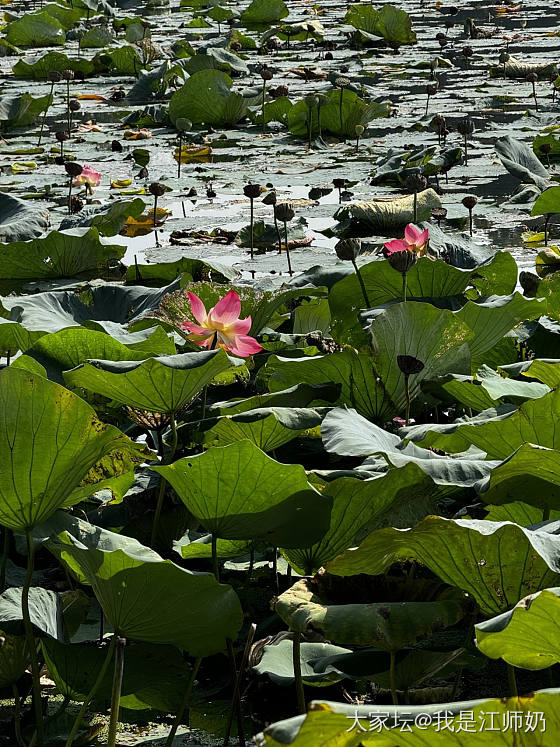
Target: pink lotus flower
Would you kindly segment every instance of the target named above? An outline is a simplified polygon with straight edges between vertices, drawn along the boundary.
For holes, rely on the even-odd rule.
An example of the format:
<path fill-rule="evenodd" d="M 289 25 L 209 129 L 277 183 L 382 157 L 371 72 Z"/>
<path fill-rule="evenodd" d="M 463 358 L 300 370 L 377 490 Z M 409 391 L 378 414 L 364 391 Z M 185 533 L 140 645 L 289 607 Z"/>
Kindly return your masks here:
<path fill-rule="evenodd" d="M 182 323 L 181 328 L 189 333 L 186 337 L 201 347 L 212 349 L 219 346 L 240 357 L 247 357 L 262 350 L 262 346 L 253 337 L 246 335 L 251 327 L 251 316 L 240 320 L 241 304 L 239 296 L 235 291 L 231 291 L 207 312 L 203 302 L 196 294 L 189 292 L 188 296 L 192 313 L 199 324 L 189 321 Z"/>
<path fill-rule="evenodd" d="M 429 237 L 429 230 L 425 229 L 422 231 L 412 224 L 408 224 L 405 229 L 404 234 L 404 239 L 394 239 L 384 244 L 387 254 L 391 254 L 404 251 L 413 252 L 420 256 L 424 256 L 427 252 L 427 248 Z"/>
<path fill-rule="evenodd" d="M 74 178 L 73 183 L 75 185 L 85 185 L 87 191 L 91 192 L 92 188 L 98 186 L 101 180 L 101 173 L 94 169 L 93 167 L 87 165 L 82 168 L 81 174 Z"/>

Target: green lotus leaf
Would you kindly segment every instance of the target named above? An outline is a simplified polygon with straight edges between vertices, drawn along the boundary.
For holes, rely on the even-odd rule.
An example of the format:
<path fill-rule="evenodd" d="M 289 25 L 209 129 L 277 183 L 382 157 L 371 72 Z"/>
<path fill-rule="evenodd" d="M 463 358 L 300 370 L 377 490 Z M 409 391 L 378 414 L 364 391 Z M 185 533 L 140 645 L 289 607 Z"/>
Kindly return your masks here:
<path fill-rule="evenodd" d="M 10 313 L 10 320 L 18 322 L 28 331 L 56 332 L 67 327 L 84 326 L 106 332 L 122 342 L 138 342 L 150 335 L 153 329 L 147 334 L 143 327 L 147 326 L 144 318 L 159 306 L 164 295 L 177 287 L 179 283 L 175 282 L 163 288 L 152 289 L 141 286 L 124 287 L 119 284 L 106 283 L 75 291 L 44 292 L 25 296 L 5 296 L 1 298 L 2 307 Z M 142 320 L 142 331 L 135 332 L 133 337 L 125 325 L 129 325 Z"/>
<path fill-rule="evenodd" d="M 560 537 L 544 530 L 529 530 L 509 522 L 496 522 L 481 520 L 453 520 L 430 515 L 412 528 L 405 530 L 389 528 L 378 530 L 369 535 L 357 549 L 348 550 L 327 565 L 327 572 L 344 576 L 365 573 L 373 575 L 382 573 L 395 562 L 414 559 L 425 565 L 443 581 L 468 593 L 473 597 L 484 614 L 495 614 L 509 608 L 525 595 L 553 585 L 559 581 L 560 564 L 559 560 Z"/>
<path fill-rule="evenodd" d="M 336 136 L 355 137 L 355 129 L 356 125 L 366 126 L 372 119 L 389 117 L 391 109 L 389 104 L 373 101 L 368 103 L 360 98 L 354 91 L 347 89 L 342 90 L 342 116 L 340 103 L 341 97 L 340 91 L 333 89 L 326 94 L 327 102 L 320 108 L 320 123 L 318 106 L 309 111 L 305 100 L 300 100 L 290 108 L 287 114 L 287 124 L 291 133 L 301 137 L 308 137 L 309 125 L 310 120 L 312 136 L 319 135 L 319 130 L 331 133 Z"/>
<path fill-rule="evenodd" d="M 52 98 L 49 94 L 38 97 L 34 97 L 27 93 L 16 95 L 0 96 L 0 121 L 4 129 L 8 130 L 13 128 L 22 127 L 34 124 L 42 113 L 49 108 L 52 103 Z"/>
<path fill-rule="evenodd" d="M 375 37 L 381 37 L 388 41 L 400 45 L 416 43 L 416 35 L 412 30 L 411 19 L 406 12 L 392 5 L 385 5 L 378 10 L 371 6 L 351 6 L 345 17 L 344 22 Z"/>
<path fill-rule="evenodd" d="M 173 542 L 173 549 L 185 559 L 198 559 L 202 558 L 210 560 L 212 557 L 212 536 L 207 534 L 192 540 L 187 536 Z M 228 540 L 218 539 L 216 545 L 216 553 L 218 558 L 233 558 L 249 554 L 252 546 L 252 542 L 247 540 Z"/>
<path fill-rule="evenodd" d="M 223 349 L 211 351 L 205 351 L 168 356 L 161 356 L 139 361 L 92 360 L 64 373 L 64 380 L 71 386 L 84 388 L 115 400 L 127 406 L 154 412 L 176 412 L 188 403 L 219 374 L 234 366 L 242 364 L 238 359 L 230 358 Z"/>
<path fill-rule="evenodd" d="M 347 206 L 342 206 L 334 213 L 334 218 L 342 223 L 335 229 L 339 234 L 345 229 L 351 227 L 353 231 L 360 232 L 364 235 L 371 235 L 381 232 L 404 228 L 406 224 L 414 222 L 414 198 L 412 194 L 404 197 L 386 198 L 365 202 L 353 203 Z M 435 191 L 430 188 L 418 193 L 417 198 L 417 223 L 430 219 L 432 209 L 441 207 L 441 200 Z"/>
<path fill-rule="evenodd" d="M 527 363 L 522 372 L 524 376 L 537 379 L 552 389 L 557 389 L 560 385 L 560 361 L 554 360 L 533 359 Z"/>
<path fill-rule="evenodd" d="M 250 441 L 263 451 L 270 452 L 296 438 L 308 430 L 315 428 L 322 422 L 322 412 L 308 408 L 269 407 L 250 410 L 240 414 L 224 415 L 219 417 L 217 423 L 204 433 L 204 442 L 209 445 L 224 446 L 246 439 Z"/>
<path fill-rule="evenodd" d="M 67 218 L 62 221 L 59 228 L 61 230 L 94 226 L 102 236 L 114 236 L 120 232 L 128 217 L 137 218 L 144 212 L 146 205 L 143 199 L 138 198 L 131 200 L 118 200 L 112 203 L 108 207 L 104 205 L 85 207 L 78 215 Z"/>
<path fill-rule="evenodd" d="M 345 645 L 370 645 L 385 651 L 396 651 L 412 644 L 438 630 L 456 624 L 467 613 L 467 598 L 453 590 L 445 591 L 436 601 L 418 601 L 351 604 L 338 603 L 325 599 L 317 591 L 312 580 L 301 579 L 277 598 L 274 609 L 289 627 L 296 632 L 304 633 L 309 630 L 319 632 L 329 640 Z"/>
<path fill-rule="evenodd" d="M 301 642 L 300 647 L 300 664 L 303 682 L 307 686 L 328 686 L 345 678 L 333 669 L 326 672 L 316 672 L 315 667 L 316 662 L 326 658 L 352 653 L 349 649 L 327 643 L 317 643 Z M 293 641 L 285 638 L 277 643 L 265 645 L 262 653 L 262 657 L 258 664 L 252 667 L 252 671 L 260 675 L 266 675 L 276 685 L 284 686 L 292 685 L 294 681 L 293 662 Z"/>
<path fill-rule="evenodd" d="M 354 705 L 325 701 L 312 701 L 307 714 L 268 726 L 255 740 L 260 747 L 316 747 L 330 743 L 339 747 L 441 747 L 468 742 L 473 747 L 529 747 L 560 738 L 560 688 L 533 692 L 526 697 L 461 701 L 416 706 Z M 521 727 L 515 731 L 490 728 L 490 724 L 517 723 L 520 715 Z M 371 722 L 374 726 L 370 732 Z"/>
<path fill-rule="evenodd" d="M 382 380 L 387 396 L 399 412 L 404 412 L 406 401 L 405 378 L 397 363 L 397 356 L 412 356 L 425 364 L 420 372 L 410 376 L 408 392 L 411 401 L 419 394 L 421 382 L 445 373 L 465 373 L 470 370 L 470 343 L 474 336 L 472 330 L 451 311 L 439 309 L 429 304 L 416 302 L 394 304 L 374 317 L 370 327 L 374 350 L 374 364 L 378 375 Z"/>
<path fill-rule="evenodd" d="M 268 392 L 250 397 L 213 403 L 208 409 L 209 414 L 232 415 L 246 412 L 250 410 L 269 407 L 274 408 L 292 407 L 299 408 L 330 403 L 337 398 L 339 388 L 334 384 L 328 384 L 310 385 L 306 383 L 300 383 L 284 390 Z"/>
<path fill-rule="evenodd" d="M 0 242 L 24 241 L 40 236 L 48 226 L 48 213 L 44 210 L 39 209 L 18 198 L 3 192 L 0 195 Z"/>
<path fill-rule="evenodd" d="M 477 491 L 484 502 L 497 505 L 521 499 L 528 504 L 540 507 L 548 513 L 552 509 L 560 510 L 560 451 L 529 443 L 525 443 L 493 470 L 477 487 Z"/>
<path fill-rule="evenodd" d="M 509 665 L 532 670 L 540 670 L 560 662 L 560 649 L 558 641 L 558 622 L 560 611 L 560 587 L 544 590 L 528 596 L 519 601 L 510 611 L 475 625 L 477 647 L 487 656 L 494 659 L 503 658 Z"/>
<path fill-rule="evenodd" d="M 284 465 L 271 458 L 249 441 L 240 441 L 224 447 L 212 447 L 202 454 L 183 458 L 169 465 L 150 468 L 162 475 L 171 485 L 194 517 L 214 536 L 224 539 L 260 539 L 285 547 L 305 547 L 319 540 L 328 527 L 332 500 L 327 496 L 323 496 L 309 484 L 303 466 L 295 464 Z"/>
<path fill-rule="evenodd" d="M 189 676 L 189 669 L 176 648 L 172 646 L 138 643 L 126 645 L 124 656 L 124 671 L 121 689 L 121 707 L 133 710 L 156 709 L 167 713 L 176 711 L 180 706 Z M 46 665 L 60 693 L 74 701 L 83 702 L 90 691 L 100 671 L 107 654 L 106 650 L 92 643 L 64 644 L 54 640 L 44 639 L 42 645 Z M 104 710 L 110 705 L 113 673 L 109 666 L 95 696 L 94 703 L 99 710 Z"/>
<path fill-rule="evenodd" d="M 138 556 L 120 549 L 108 550 L 86 546 L 65 531 L 58 536 L 59 549 L 63 562 L 73 562 L 90 583 L 108 621 L 118 635 L 142 642 L 173 644 L 194 656 L 208 656 L 225 649 L 226 638 L 235 639 L 242 624 L 242 610 L 237 596 L 229 585 L 218 583 L 212 574 L 191 572 L 157 556 L 146 559 L 145 552 Z"/>
<path fill-rule="evenodd" d="M 96 70 L 102 71 L 106 70 L 123 75 L 137 75 L 141 72 L 142 66 L 142 62 L 138 48 L 130 44 L 126 44 L 120 46 L 107 48 L 93 57 L 92 62 Z"/>
<path fill-rule="evenodd" d="M 547 170 L 527 143 L 523 143 L 509 135 L 496 139 L 495 148 L 497 153 L 507 171 L 523 183 L 534 183 L 541 190 L 545 190 L 550 184 L 550 176 Z"/>
<path fill-rule="evenodd" d="M 443 434 L 428 428 L 424 434 L 413 435 L 413 440 L 425 447 L 434 447 L 449 452 L 463 451 L 473 445 L 485 452 L 490 459 L 504 460 L 524 444 L 528 442 L 551 449 L 560 449 L 560 435 L 556 434 L 554 425 L 560 413 L 560 391 L 553 391 L 536 399 L 527 401 L 518 409 L 511 410 L 495 418 L 487 419 L 482 418 L 477 422 L 463 423 L 459 421 Z"/>
<path fill-rule="evenodd" d="M 341 477 L 325 484 L 320 491 L 332 498 L 333 502 L 329 528 L 321 540 L 308 548 L 283 550 L 283 554 L 295 570 L 302 575 L 308 575 L 316 571 L 349 547 L 357 545 L 371 530 L 386 526 L 407 527 L 434 510 L 434 482 L 414 464 L 409 464 L 400 469 L 392 469 L 388 473 L 371 479 L 361 480 L 351 477 Z"/>
<path fill-rule="evenodd" d="M 541 80 L 549 79 L 550 76 L 558 73 L 558 68 L 557 64 L 553 62 L 547 63 L 538 63 L 531 61 L 527 61 L 519 60 L 510 55 L 509 59 L 505 64 L 505 74 L 507 79 L 519 79 L 526 80 L 527 76 L 532 73 L 536 73 Z M 489 68 L 490 77 L 504 78 L 504 65 L 500 64 Z"/>
<path fill-rule="evenodd" d="M 555 213 L 560 213 L 560 186 L 554 186 L 546 189 L 538 196 L 531 210 L 531 215 L 536 216 L 545 215 Z"/>
<path fill-rule="evenodd" d="M 18 368 L 28 369 L 29 358 L 43 367 L 48 378 L 59 383 L 64 383 L 63 372 L 76 367 L 91 359 L 100 359 L 116 361 L 142 361 L 148 357 L 174 352 L 174 345 L 160 327 L 155 328 L 152 351 L 148 350 L 144 341 L 137 347 L 139 343 L 124 344 L 116 340 L 109 335 L 95 330 L 78 327 L 71 327 L 55 333 L 44 335 L 31 346 L 27 348 L 25 355 L 19 357 L 13 365 Z"/>
<path fill-rule="evenodd" d="M 35 47 L 58 46 L 64 45 L 66 36 L 64 30 L 64 26 L 59 19 L 50 14 L 45 8 L 33 13 L 26 13 L 18 19 L 11 22 L 8 26 L 5 39 L 11 44 L 18 47 Z"/>
<path fill-rule="evenodd" d="M 96 228 L 80 229 L 65 233 L 53 231 L 44 238 L 33 239 L 25 242 L 12 242 L 3 247 L 0 256 L 0 279 L 10 280 L 74 277 L 89 273 L 96 273 L 102 268 L 106 268 L 108 261 L 120 259 L 125 254 L 125 246 L 110 243 L 100 238 Z"/>
<path fill-rule="evenodd" d="M 241 16 L 241 20 L 243 24 L 250 24 L 265 25 L 279 20 L 289 15 L 289 11 L 283 0 L 253 0 L 250 4 L 244 11 Z"/>
<path fill-rule="evenodd" d="M 217 262 L 208 263 L 201 260 L 187 257 L 183 257 L 177 261 L 167 262 L 129 265 L 125 274 L 125 281 L 133 283 L 141 283 L 145 285 L 156 286 L 167 285 L 181 275 L 183 282 L 190 283 L 205 280 L 210 274 L 215 282 L 222 279 L 230 281 L 236 278 L 238 274 L 236 270 Z"/>
<path fill-rule="evenodd" d="M 232 81 L 228 75 L 220 70 L 208 69 L 194 73 L 179 90 L 174 93 L 169 104 L 169 115 L 173 124 L 179 118 L 185 118 L 196 124 L 202 124 L 220 126 L 237 123 L 247 112 L 247 105 L 244 98 L 239 94 L 231 91 Z"/>
<path fill-rule="evenodd" d="M 0 523 L 12 529 L 27 530 L 45 520 L 66 502 L 71 492 L 100 460 L 113 452 L 134 452 L 140 449 L 116 428 L 99 421 L 93 409 L 81 398 L 59 385 L 21 370 L 10 367 L 0 372 L 0 433 L 0 461 L 5 468 L 0 475 Z"/>
<path fill-rule="evenodd" d="M 12 68 L 12 72 L 15 77 L 36 80 L 43 80 L 47 79 L 50 72 L 60 72 L 69 69 L 76 73 L 81 73 L 85 76 L 91 75 L 94 70 L 94 66 L 91 61 L 83 58 L 72 58 L 61 52 L 55 51 L 49 51 L 38 57 L 21 58 Z"/>
<path fill-rule="evenodd" d="M 354 410 L 335 408 L 328 413 L 322 422 L 321 431 L 325 450 L 339 455 L 356 457 L 373 455 L 373 468 L 384 469 L 387 464 L 399 468 L 409 464 L 415 464 L 437 484 L 449 487 L 455 486 L 474 487 L 499 463 L 485 460 L 485 454 L 477 450 L 466 451 L 460 454 L 450 456 L 436 453 L 432 450 L 421 448 L 411 443 L 405 445 L 397 435 L 389 432 L 366 420 Z M 378 455 L 382 457 L 381 464 L 374 458 Z M 369 459 L 363 466 L 367 466 Z"/>
<path fill-rule="evenodd" d="M 17 682 L 24 673 L 30 661 L 29 651 L 25 637 L 16 635 L 9 635 L 4 631 L 0 631 L 3 642 L 0 648 L 0 687 L 5 688 Z M 1 607 L 2 601 L 0 596 L 0 605 Z"/>
<path fill-rule="evenodd" d="M 40 332 L 33 332 L 26 330 L 20 323 L 0 318 L 0 350 L 4 355 L 9 351 L 13 354 L 19 350 L 24 351 L 33 345 L 44 333 Z"/>
<path fill-rule="evenodd" d="M 115 38 L 113 33 L 108 28 L 99 26 L 94 26 L 86 31 L 80 41 L 80 47 L 83 49 L 96 49 L 103 48 L 112 43 Z"/>
<path fill-rule="evenodd" d="M 64 595 L 56 593 L 39 586 L 29 589 L 29 610 L 31 623 L 37 636 L 42 637 L 48 637 L 62 641 L 68 641 L 68 631 L 65 625 L 63 612 L 65 608 Z M 0 628 L 13 635 L 24 635 L 24 626 L 22 610 L 22 588 L 10 588 L 0 595 Z"/>

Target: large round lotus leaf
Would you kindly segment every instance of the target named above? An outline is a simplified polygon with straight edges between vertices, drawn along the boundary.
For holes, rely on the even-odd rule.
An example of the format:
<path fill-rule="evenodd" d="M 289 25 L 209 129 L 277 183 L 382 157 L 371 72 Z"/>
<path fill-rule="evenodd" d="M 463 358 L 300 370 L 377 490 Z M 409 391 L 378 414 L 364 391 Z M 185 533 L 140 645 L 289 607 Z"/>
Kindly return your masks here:
<path fill-rule="evenodd" d="M 88 76 L 93 72 L 94 67 L 91 61 L 81 58 L 69 58 L 66 54 L 56 51 L 50 51 L 37 58 L 35 56 L 20 59 L 12 68 L 12 72 L 15 77 L 37 80 L 42 80 L 48 78 L 49 73 L 55 71 L 60 73 L 69 69 L 75 73 L 78 72 Z"/>
<path fill-rule="evenodd" d="M 64 595 L 34 585 L 29 592 L 29 607 L 30 619 L 36 636 L 47 637 L 65 642 L 68 638 L 67 630 L 64 623 Z M 0 629 L 4 630 L 13 635 L 23 636 L 25 632 L 22 609 L 22 588 L 9 588 L 0 597 Z"/>
<path fill-rule="evenodd" d="M 192 514 L 209 532 L 222 539 L 262 539 L 282 547 L 305 547 L 319 540 L 329 526 L 332 499 L 322 495 L 309 484 L 303 466 L 295 464 L 282 464 L 269 457 L 250 441 L 240 441 L 225 447 L 212 447 L 202 454 L 184 458 L 166 466 L 152 467 L 169 482 Z"/>
<path fill-rule="evenodd" d="M 121 707 L 133 710 L 153 708 L 167 713 L 176 712 L 181 704 L 189 674 L 189 669 L 177 647 L 142 643 L 135 643 L 125 646 L 125 663 L 121 694 Z M 107 654 L 106 648 L 101 648 L 95 643 L 65 644 L 45 638 L 42 643 L 46 666 L 60 693 L 74 701 L 83 702 L 97 678 Z M 112 666 L 108 668 L 93 701 L 100 710 L 110 707 L 113 675 Z"/>
<path fill-rule="evenodd" d="M 494 659 L 501 658 L 513 666 L 533 670 L 543 669 L 560 662 L 560 641 L 558 637 L 558 621 L 560 614 L 560 587 L 544 590 L 528 596 L 517 603 L 513 609 L 498 616 L 475 625 L 476 641 L 479 649 L 486 655 Z"/>
<path fill-rule="evenodd" d="M 265 25 L 279 20 L 285 17 L 289 14 L 289 10 L 283 0 L 253 0 L 241 15 L 242 22 L 246 24 L 256 24 Z"/>
<path fill-rule="evenodd" d="M 318 631 L 327 639 L 345 645 L 370 645 L 385 651 L 396 651 L 427 637 L 432 633 L 455 624 L 464 617 L 468 605 L 466 596 L 453 590 L 446 592 L 435 601 L 423 602 L 392 602 L 357 604 L 337 604 L 317 596 L 312 580 L 302 579 L 278 597 L 275 606 L 276 611 L 293 631 L 304 632 L 308 630 Z"/>
<path fill-rule="evenodd" d="M 369 4 L 364 6 L 351 6 L 344 19 L 345 23 L 349 24 L 360 30 L 377 37 L 381 37 L 389 42 L 393 42 L 400 45 L 405 44 L 411 44 L 416 42 L 416 35 L 412 30 L 410 16 L 403 10 L 399 9 L 393 5 L 384 5 L 379 11 Z"/>
<path fill-rule="evenodd" d="M 208 384 L 219 374 L 240 362 L 236 359 L 231 358 L 221 349 L 150 358 L 139 362 L 133 361 L 92 360 L 70 371 L 63 373 L 66 383 L 74 387 L 81 387 L 110 398 L 131 407 L 157 412 L 175 412 L 188 403 Z"/>
<path fill-rule="evenodd" d="M 305 431 L 316 427 L 321 423 L 322 413 L 316 409 L 308 408 L 274 407 L 267 407 L 247 411 L 242 413 L 222 416 L 218 419 L 217 423 L 204 433 L 204 443 L 211 445 L 227 445 L 242 440 L 249 440 L 265 452 L 270 452 L 296 438 Z"/>
<path fill-rule="evenodd" d="M 494 469 L 477 487 L 480 496 L 485 503 L 498 505 L 522 499 L 526 503 L 546 509 L 560 509 L 560 451 L 526 443 Z"/>
<path fill-rule="evenodd" d="M 560 741 L 560 688 L 534 692 L 526 697 L 461 701 L 415 706 L 361 705 L 314 700 L 306 715 L 273 724 L 255 738 L 259 747 L 314 747 L 320 745 L 335 745 L 339 747 L 443 747 L 466 745 L 473 747 L 546 747 Z M 516 730 L 499 728 L 504 724 L 522 724 Z"/>
<path fill-rule="evenodd" d="M 527 594 L 552 586 L 560 580 L 560 537 L 547 530 L 529 530 L 509 522 L 496 522 L 480 520 L 453 520 L 435 516 L 429 516 L 411 529 L 381 529 L 370 534 L 357 549 L 348 550 L 327 565 L 328 573 L 345 576 L 363 573 L 374 575 L 381 574 L 395 562 L 414 559 L 424 564 L 445 582 L 469 593 L 475 600 L 484 614 L 493 614 L 506 610 Z"/>
<path fill-rule="evenodd" d="M 18 681 L 26 669 L 30 659 L 26 640 L 24 636 L 10 635 L 0 629 L 0 637 L 4 640 L 0 649 L 0 687 L 4 688 L 9 686 Z"/>
<path fill-rule="evenodd" d="M 174 124 L 178 118 L 185 118 L 196 124 L 202 124 L 219 126 L 237 123 L 247 112 L 247 105 L 242 95 L 231 91 L 232 80 L 226 73 L 213 69 L 199 71 L 193 74 L 178 91 L 172 95 L 169 105 L 169 116 Z"/>
<path fill-rule="evenodd" d="M 531 211 L 531 215 L 536 216 L 549 214 L 560 213 L 560 186 L 554 186 L 545 190 L 539 195 L 534 204 Z"/>
<path fill-rule="evenodd" d="M 103 424 L 97 417 L 95 411 L 81 398 L 59 385 L 10 366 L 0 373 L 0 506 L 0 523 L 12 529 L 27 530 L 45 520 L 66 503 L 71 491 L 78 486 L 88 471 L 105 456 L 115 451 L 135 451 L 139 448 L 115 427 Z"/>
<path fill-rule="evenodd" d="M 99 237 L 98 229 L 93 227 L 89 229 L 76 229 L 72 233 L 52 232 L 45 237 L 22 242 L 13 242 L 2 248 L 0 255 L 0 279 L 18 280 L 23 279 L 54 278 L 75 277 L 85 273 L 97 272 L 102 268 L 106 268 L 108 261 L 119 259 L 124 255 L 126 246 L 112 243 Z"/>
<path fill-rule="evenodd" d="M 118 361 L 144 361 L 150 354 L 155 356 L 174 352 L 174 344 L 165 334 L 161 335 L 162 329 L 158 326 L 153 343 L 153 347 L 151 351 L 144 340 L 141 344 L 141 349 L 136 348 L 137 343 L 125 345 L 104 332 L 80 327 L 72 327 L 50 334 L 44 335 L 25 352 L 27 353 L 15 360 L 13 365 L 18 368 L 26 368 L 30 358 L 44 368 L 48 378 L 64 384 L 63 371 L 75 368 L 89 359 L 100 359 Z"/>
<path fill-rule="evenodd" d="M 8 26 L 6 34 L 6 40 L 15 46 L 27 47 L 38 46 L 51 46 L 64 45 L 65 37 L 63 24 L 46 10 L 42 10 L 34 13 L 26 13 L 20 18 L 11 22 Z"/>
<path fill-rule="evenodd" d="M 116 633 L 124 637 L 144 642 L 173 644 L 195 656 L 206 656 L 225 650 L 226 638 L 235 639 L 242 623 L 243 615 L 238 597 L 229 585 L 218 583 L 213 574 L 191 572 L 157 556 L 148 558 L 121 550 L 105 550 L 87 547 L 66 532 L 62 532 L 58 538 L 60 555 L 63 562 L 78 569 L 90 583 L 106 617 Z"/>
<path fill-rule="evenodd" d="M 0 192 L 0 242 L 25 241 L 40 236 L 48 226 L 48 213 L 35 207 L 27 202 L 4 192 Z"/>
<path fill-rule="evenodd" d="M 408 195 L 389 199 L 385 198 L 364 202 L 353 203 L 347 206 L 340 207 L 333 217 L 339 221 L 348 222 L 354 227 L 370 231 L 369 235 L 388 230 L 400 229 L 409 223 L 414 222 L 414 195 Z M 433 189 L 429 188 L 417 194 L 417 210 L 416 221 L 424 221 L 429 219 L 432 209 L 441 207 L 441 199 Z"/>
<path fill-rule="evenodd" d="M 41 113 L 48 109 L 52 102 L 53 98 L 49 94 L 35 98 L 27 92 L 19 95 L 0 96 L 0 122 L 2 122 L 3 129 L 8 129 L 30 125 L 35 123 L 38 119 Z"/>
<path fill-rule="evenodd" d="M 341 477 L 326 484 L 321 491 L 333 499 L 329 530 L 319 541 L 309 548 L 283 550 L 284 555 L 295 570 L 303 575 L 310 575 L 349 547 L 353 546 L 372 530 L 383 526 L 404 527 L 419 520 L 434 509 L 434 495 L 435 487 L 433 481 L 414 464 L 409 464 L 400 469 L 395 469 L 372 479 L 362 480 L 351 477 Z"/>
<path fill-rule="evenodd" d="M 316 671 L 314 666 L 316 661 L 345 654 L 351 654 L 351 650 L 327 643 L 319 643 L 301 642 L 300 647 L 300 663 L 303 682 L 307 685 L 320 686 L 327 686 L 344 679 L 344 675 L 337 672 L 332 668 L 328 671 Z M 267 675 L 274 684 L 285 686 L 293 684 L 294 680 L 293 659 L 293 640 L 285 639 L 277 643 L 264 646 L 261 661 L 251 669 L 256 673 L 262 675 Z"/>

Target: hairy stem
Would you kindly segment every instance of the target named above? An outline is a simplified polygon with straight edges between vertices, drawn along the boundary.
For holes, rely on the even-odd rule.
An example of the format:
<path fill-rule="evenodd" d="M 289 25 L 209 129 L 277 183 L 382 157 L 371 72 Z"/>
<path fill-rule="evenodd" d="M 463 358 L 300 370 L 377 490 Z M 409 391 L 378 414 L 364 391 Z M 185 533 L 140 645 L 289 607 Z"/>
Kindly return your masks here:
<path fill-rule="evenodd" d="M 197 658 L 194 663 L 189 681 L 187 685 L 182 703 L 176 715 L 175 720 L 165 743 L 165 747 L 172 747 L 175 736 L 184 714 L 189 705 L 194 684 L 202 660 L 201 658 Z"/>
<path fill-rule="evenodd" d="M 124 653 L 126 640 L 115 633 L 116 642 L 115 663 L 112 692 L 110 720 L 107 741 L 107 747 L 116 747 L 116 741 L 119 718 L 121 691 L 122 681 L 124 669 Z"/>
<path fill-rule="evenodd" d="M 30 616 L 29 607 L 29 594 L 34 566 L 34 549 L 31 529 L 26 529 L 27 551 L 27 570 L 22 593 L 22 613 L 24 624 L 26 640 L 31 659 L 32 680 L 33 688 L 33 702 L 35 717 L 35 725 L 37 736 L 37 743 L 38 747 L 42 747 L 44 739 L 43 734 L 43 720 L 41 699 L 40 678 L 40 672 L 37 652 L 37 648 Z"/>

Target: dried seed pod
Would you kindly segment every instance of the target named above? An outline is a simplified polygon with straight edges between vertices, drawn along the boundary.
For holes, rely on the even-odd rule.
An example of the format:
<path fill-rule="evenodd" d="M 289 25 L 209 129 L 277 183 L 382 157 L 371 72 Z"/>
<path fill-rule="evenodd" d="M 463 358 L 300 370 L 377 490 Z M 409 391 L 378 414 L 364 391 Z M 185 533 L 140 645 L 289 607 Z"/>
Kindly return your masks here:
<path fill-rule="evenodd" d="M 416 263 L 418 258 L 416 253 L 411 251 L 403 250 L 404 251 L 393 252 L 388 255 L 387 259 L 391 267 L 402 274 L 406 274 Z"/>
<path fill-rule="evenodd" d="M 472 210 L 476 205 L 478 201 L 477 197 L 473 195 L 468 195 L 463 198 L 462 203 L 465 208 L 469 210 Z"/>
<path fill-rule="evenodd" d="M 167 190 L 166 186 L 159 182 L 152 182 L 148 188 L 149 193 L 155 196 L 159 197 L 164 195 Z"/>
<path fill-rule="evenodd" d="M 408 175 L 405 179 L 405 186 L 408 191 L 415 193 L 425 190 L 427 187 L 427 179 L 423 175 L 414 173 Z"/>
<path fill-rule="evenodd" d="M 69 107 L 72 112 L 75 112 L 80 110 L 81 109 L 81 105 L 79 101 L 75 99 L 72 99 L 69 103 Z"/>
<path fill-rule="evenodd" d="M 268 81 L 272 79 L 274 76 L 273 71 L 269 68 L 265 66 L 263 66 L 260 70 L 259 72 L 261 77 L 264 81 Z"/>
<path fill-rule="evenodd" d="M 406 376 L 414 375 L 420 373 L 425 367 L 424 363 L 415 357 L 407 355 L 399 355 L 397 358 L 397 364 L 401 372 Z"/>
<path fill-rule="evenodd" d="M 123 151 L 123 147 L 121 143 L 117 140 L 113 140 L 111 144 L 111 148 L 112 152 L 121 152 Z"/>
<path fill-rule="evenodd" d="M 73 70 L 69 69 L 65 69 L 67 70 L 63 70 L 61 74 L 62 78 L 63 79 L 67 81 L 72 81 L 73 80 L 75 76 Z"/>
<path fill-rule="evenodd" d="M 258 184 L 251 183 L 243 187 L 243 192 L 246 197 L 250 199 L 255 199 L 259 197 L 261 193 L 261 186 Z"/>
<path fill-rule="evenodd" d="M 274 208 L 274 212 L 276 219 L 285 222 L 289 222 L 294 218 L 295 214 L 294 210 L 289 202 L 281 202 L 275 204 Z"/>
<path fill-rule="evenodd" d="M 277 195 L 275 190 L 269 190 L 265 195 L 262 200 L 262 203 L 268 205 L 275 205 L 277 202 Z"/>
<path fill-rule="evenodd" d="M 61 81 L 62 79 L 62 75 L 60 72 L 56 71 L 50 71 L 47 76 L 49 81 L 52 83 L 56 83 Z"/>
<path fill-rule="evenodd" d="M 67 174 L 72 178 L 79 176 L 83 172 L 83 167 L 79 164 L 73 161 L 67 161 L 64 163 L 64 167 Z"/>

